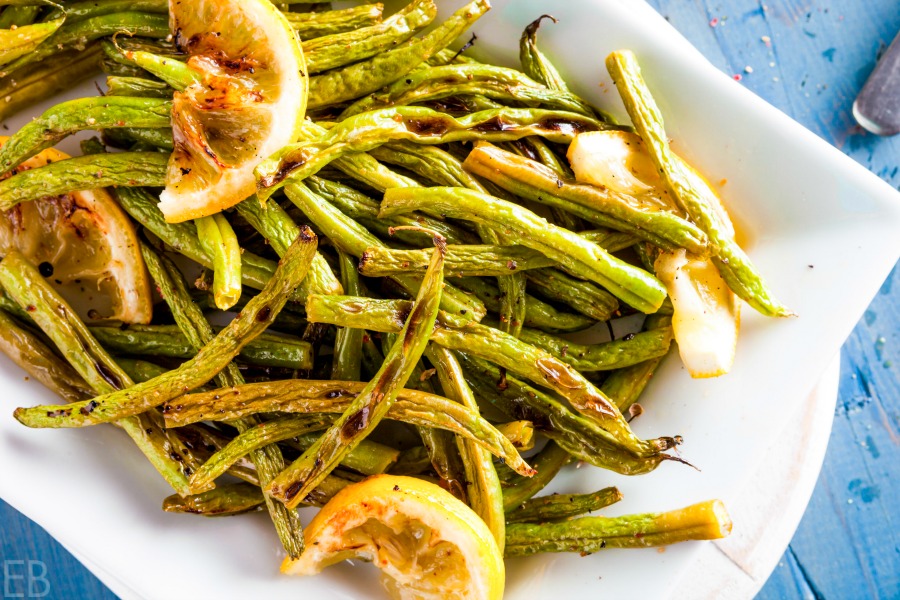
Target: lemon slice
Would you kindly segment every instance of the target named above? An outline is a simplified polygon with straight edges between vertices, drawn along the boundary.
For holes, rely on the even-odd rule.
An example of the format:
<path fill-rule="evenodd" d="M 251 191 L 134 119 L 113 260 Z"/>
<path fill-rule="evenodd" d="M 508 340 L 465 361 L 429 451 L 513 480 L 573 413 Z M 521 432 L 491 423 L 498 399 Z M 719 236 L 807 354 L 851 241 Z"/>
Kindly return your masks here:
<path fill-rule="evenodd" d="M 282 147 L 295 141 L 296 131 L 304 119 L 308 89 L 303 56 L 299 41 L 285 17 L 267 0 L 169 0 L 170 26 L 179 49 L 189 55 L 188 66 L 200 75 L 200 81 L 175 94 L 172 112 L 174 151 L 169 161 L 165 189 L 160 197 L 159 207 L 169 222 L 179 222 L 214 214 L 247 198 L 255 191 L 254 166 Z"/>
<path fill-rule="evenodd" d="M 353 557 L 374 562 L 382 571 L 385 586 L 392 597 L 404 600 L 501 600 L 503 592 L 505 571 L 501 553 L 489 529 L 473 511 L 451 494 L 434 484 L 411 477 L 378 475 L 344 488 L 316 515 L 305 531 L 306 549 L 296 560 L 286 559 L 281 568 L 283 574 L 310 575 L 320 572 L 325 567 Z"/>
<path fill-rule="evenodd" d="M 83 311 L 89 320 L 110 319 L 130 323 L 149 323 L 152 315 L 151 289 L 140 251 L 135 231 L 129 219 L 105 189 L 94 189 L 22 203 L 5 212 L 0 220 L 0 254 L 14 248 L 23 253 L 55 287 L 77 306 L 85 305 L 91 310 Z M 54 149 L 46 149 L 17 168 L 14 172 L 23 171 L 70 157 Z M 9 139 L 0 136 L 0 144 Z"/>
<path fill-rule="evenodd" d="M 640 137 L 631 132 L 610 130 L 606 131 L 585 132 L 576 136 L 567 151 L 567 157 L 578 181 L 612 189 L 618 192 L 637 196 L 661 188 L 662 182 L 649 155 L 646 151 Z"/>
<path fill-rule="evenodd" d="M 682 249 L 671 252 L 662 252 L 653 265 L 657 275 L 666 287 L 674 308 L 672 323 L 674 335 L 682 362 L 693 378 L 715 377 L 727 373 L 733 364 L 739 328 L 740 305 L 735 295 L 728 287 L 711 260 L 692 256 Z"/>

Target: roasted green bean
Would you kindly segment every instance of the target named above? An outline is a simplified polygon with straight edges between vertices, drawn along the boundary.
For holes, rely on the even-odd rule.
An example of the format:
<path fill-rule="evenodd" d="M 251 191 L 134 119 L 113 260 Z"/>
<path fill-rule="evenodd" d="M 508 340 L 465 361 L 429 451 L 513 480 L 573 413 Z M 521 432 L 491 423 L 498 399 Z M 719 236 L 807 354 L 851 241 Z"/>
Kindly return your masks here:
<path fill-rule="evenodd" d="M 312 192 L 305 184 L 292 182 L 285 189 L 288 197 L 306 216 L 312 223 L 343 251 L 357 258 L 361 256 L 367 247 L 383 245 L 381 241 L 355 222 L 345 216 L 327 201 Z M 486 313 L 484 306 L 477 298 L 472 298 L 459 290 L 448 284 L 441 293 L 441 305 L 443 309 L 456 314 L 464 315 L 479 321 Z M 412 276 L 397 276 L 392 278 L 405 290 L 411 294 L 417 293 L 420 285 L 419 278 Z"/>
<path fill-rule="evenodd" d="M 444 241 L 437 238 L 432 264 L 425 276 L 413 307 L 410 311 L 399 337 L 386 355 L 384 363 L 379 371 L 333 425 L 298 459 L 269 484 L 267 492 L 291 508 L 311 490 L 363 439 L 369 434 L 387 413 L 418 362 L 425 348 L 438 311 L 443 281 Z"/>
<path fill-rule="evenodd" d="M 380 214 L 387 216 L 423 208 L 436 210 L 447 216 L 479 222 L 502 230 L 517 242 L 536 250 L 554 259 L 573 273 L 600 284 L 626 303 L 643 312 L 655 312 L 666 296 L 665 288 L 655 277 L 610 255 L 600 247 L 585 240 L 576 234 L 551 224 L 534 213 L 515 204 L 468 190 L 435 187 L 431 188 L 394 188 L 386 191 Z"/>
<path fill-rule="evenodd" d="M 409 39 L 419 30 L 429 25 L 437 14 L 437 8 L 433 0 L 415 0 L 407 6 L 379 23 L 345 32 L 328 35 L 304 41 L 302 46 L 309 73 L 316 73 L 370 58 Z"/>
<path fill-rule="evenodd" d="M 132 384 L 131 379 L 101 347 L 65 300 L 49 286 L 41 275 L 19 252 L 11 250 L 0 263 L 0 285 L 23 307 L 66 357 L 71 365 L 95 393 L 101 394 L 124 389 Z M 118 419 L 116 424 L 123 428 L 158 471 L 179 494 L 189 493 L 189 487 L 184 472 L 185 466 L 182 455 L 175 452 L 161 425 L 158 413 L 148 413 Z M 29 409 L 48 418 L 64 417 L 72 413 L 76 408 L 89 414 L 96 401 L 89 398 L 72 402 L 65 406 L 47 406 Z"/>
<path fill-rule="evenodd" d="M 709 186 L 672 152 L 665 132 L 663 118 L 649 89 L 644 81 L 635 55 L 628 50 L 610 53 L 606 64 L 638 133 L 666 185 L 685 212 L 708 235 L 715 264 L 726 283 L 735 293 L 762 314 L 769 316 L 792 316 L 792 312 L 775 298 L 746 254 L 735 241 L 733 228 L 724 213 L 719 199 Z"/>
<path fill-rule="evenodd" d="M 565 519 L 602 509 L 622 500 L 623 496 L 616 487 L 608 487 L 593 493 L 585 494 L 554 494 L 527 500 L 506 515 L 507 523 L 540 523 Z"/>
<path fill-rule="evenodd" d="M 162 407 L 167 426 L 177 427 L 209 419 L 228 420 L 273 411 L 292 413 L 342 413 L 367 384 L 363 382 L 302 380 L 296 379 L 258 383 L 184 395 Z M 528 478 L 534 472 L 523 460 L 510 441 L 477 413 L 462 405 L 442 397 L 415 390 L 404 389 L 399 392 L 397 400 L 388 411 L 387 418 L 427 427 L 444 429 L 474 441 L 505 462 L 518 473 Z"/>
<path fill-rule="evenodd" d="M 413 38 L 368 60 L 336 69 L 310 78 L 308 107 L 312 109 L 355 99 L 374 91 L 404 76 L 435 53 L 448 45 L 490 8 L 488 0 L 474 0 L 455 13 L 446 21 L 421 38 Z"/>
<path fill-rule="evenodd" d="M 90 155 L 70 158 L 18 173 L 0 182 L 0 210 L 7 210 L 22 202 L 49 196 L 56 196 L 74 191 L 118 185 L 125 186 L 163 186 L 168 156 L 157 152 L 122 152 L 124 153 Z"/>
<path fill-rule="evenodd" d="M 126 328 L 115 326 L 93 326 L 89 328 L 93 336 L 106 348 L 114 353 L 149 356 L 162 356 L 176 358 L 192 358 L 196 353 L 194 347 L 176 325 L 131 325 Z M 313 355 L 311 344 L 296 338 L 263 333 L 247 344 L 240 352 L 238 356 L 248 363 L 263 366 L 282 367 L 294 369 L 312 369 Z"/>
<path fill-rule="evenodd" d="M 275 273 L 262 292 L 251 301 L 239 316 L 191 359 L 164 375 L 129 388 L 100 396 L 92 400 L 72 404 L 67 410 L 57 411 L 51 407 L 37 407 L 17 410 L 14 416 L 25 425 L 33 427 L 77 427 L 111 421 L 142 412 L 148 408 L 158 406 L 188 390 L 209 381 L 233 359 L 248 342 L 264 331 L 271 319 L 283 306 L 289 293 L 295 289 L 307 272 L 316 248 L 316 236 L 305 228 L 282 260 Z"/>
<path fill-rule="evenodd" d="M 726 536 L 731 532 L 732 522 L 720 500 L 711 500 L 674 511 L 617 517 L 587 517 L 554 523 L 532 524 L 512 524 L 507 527 L 506 556 L 520 556 L 543 552 L 576 552 L 587 554 L 606 548 L 638 548 L 669 545 L 684 541 L 718 539 Z"/>
<path fill-rule="evenodd" d="M 556 172 L 540 163 L 485 143 L 479 143 L 463 162 L 466 169 L 493 182 L 509 192 L 540 203 L 563 209 L 597 225 L 627 232 L 667 249 L 682 247 L 701 255 L 707 251 L 707 236 L 696 226 L 648 200 L 629 196 L 609 189 L 579 183 L 563 178 Z"/>
<path fill-rule="evenodd" d="M 483 111 L 457 118 L 425 107 L 400 106 L 375 110 L 353 116 L 337 124 L 316 140 L 287 146 L 258 165 L 255 170 L 257 177 L 260 197 L 264 199 L 283 185 L 288 178 L 298 181 L 314 174 L 334 160 L 350 153 L 365 152 L 390 141 L 409 140 L 424 144 L 443 144 L 448 142 L 481 140 L 496 141 L 510 140 L 533 135 L 540 135 L 553 141 L 568 142 L 579 132 L 597 130 L 604 127 L 600 122 L 576 113 L 552 110 L 507 108 Z"/>

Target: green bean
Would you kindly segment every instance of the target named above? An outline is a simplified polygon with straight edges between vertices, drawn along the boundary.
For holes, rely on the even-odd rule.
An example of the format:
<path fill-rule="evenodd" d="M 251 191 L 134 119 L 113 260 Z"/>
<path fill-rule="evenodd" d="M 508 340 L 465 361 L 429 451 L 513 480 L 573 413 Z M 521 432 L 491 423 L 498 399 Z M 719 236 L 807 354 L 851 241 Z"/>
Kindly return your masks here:
<path fill-rule="evenodd" d="M 362 227 L 338 211 L 329 202 L 315 194 L 303 183 L 291 182 L 285 190 L 288 197 L 306 216 L 313 224 L 341 250 L 357 258 L 361 256 L 367 247 L 384 245 L 383 243 Z M 471 298 L 448 283 L 441 294 L 441 305 L 443 309 L 456 314 L 465 315 L 479 321 L 486 313 L 483 304 L 476 299 Z M 415 294 L 419 291 L 420 282 L 419 278 L 412 276 L 397 276 L 392 279 L 410 294 Z"/>
<path fill-rule="evenodd" d="M 269 202 L 264 205 L 260 203 L 254 194 L 237 205 L 237 212 L 255 229 L 265 238 L 279 256 L 283 256 L 292 241 L 299 233 L 300 229 L 286 212 L 276 202 Z M 340 282 L 337 278 L 321 253 L 317 252 L 310 267 L 310 271 L 300 289 L 302 293 L 341 294 L 343 290 Z"/>
<path fill-rule="evenodd" d="M 305 314 L 297 303 L 290 303 L 273 319 L 270 329 L 279 332 L 292 333 L 304 331 L 308 324 L 304 316 Z M 192 301 L 203 311 L 213 311 L 217 310 L 208 291 L 203 291 L 198 289 L 191 292 Z M 233 312 L 240 312 L 252 298 L 254 294 L 245 292 L 233 308 Z M 262 334 L 259 339 L 266 339 L 270 334 Z"/>
<path fill-rule="evenodd" d="M 559 331 L 563 332 L 583 330 L 596 323 L 592 319 L 578 314 L 560 312 L 550 305 L 526 293 L 525 299 L 526 305 L 525 321 L 523 325 L 549 331 Z M 460 288 L 473 294 L 492 312 L 500 313 L 499 289 L 483 279 L 475 277 L 454 278 L 452 282 Z"/>
<path fill-rule="evenodd" d="M 663 180 L 680 206 L 709 237 L 714 263 L 728 286 L 740 297 L 762 314 L 768 316 L 793 316 L 792 312 L 775 298 L 746 254 L 735 241 L 733 229 L 716 194 L 703 179 L 695 174 L 688 165 L 672 152 L 665 132 L 663 118 L 649 89 L 644 81 L 635 55 L 629 51 L 618 51 L 610 54 L 605 62 L 634 125 Z"/>
<path fill-rule="evenodd" d="M 7 28 L 0 29 L 0 68 L 33 51 L 45 40 L 56 32 L 66 20 L 64 16 L 42 22 L 20 26 L 13 29 Z"/>
<path fill-rule="evenodd" d="M 405 385 L 425 348 L 438 311 L 443 283 L 443 239 L 436 238 L 436 247 L 431 267 L 426 274 L 416 299 L 398 339 L 387 354 L 381 369 L 331 427 L 298 459 L 269 484 L 267 492 L 291 508 L 322 480 L 351 450 L 375 428 L 396 400 L 397 394 Z"/>
<path fill-rule="evenodd" d="M 378 371 L 381 367 L 384 361 L 384 356 L 381 350 L 368 333 L 364 331 L 362 345 L 361 372 L 365 374 L 366 378 L 371 379 Z"/>
<path fill-rule="evenodd" d="M 196 351 L 200 353 L 215 341 L 211 327 L 196 305 L 191 300 L 182 275 L 173 262 L 155 252 L 147 244 L 142 244 L 141 251 L 149 271 L 169 307 L 178 326 Z M 280 540 L 289 557 L 297 557 L 303 551 L 304 545 L 302 526 L 296 513 L 269 498 L 264 498 L 265 503 Z M 251 450 L 250 455 L 257 473 L 257 485 L 266 486 L 284 466 L 284 459 L 278 446 L 270 445 L 265 447 Z M 236 366 L 229 362 L 215 378 L 220 384 L 233 387 L 244 384 L 244 380 Z M 231 423 L 241 435 L 260 423 L 256 417 L 235 420 Z M 201 491 L 205 487 L 191 481 L 191 491 Z M 308 263 L 308 249 L 299 268 Z M 254 310 L 249 304 L 246 310 Z M 213 485 L 209 481 L 204 485 Z"/>
<path fill-rule="evenodd" d="M 613 371 L 601 386 L 601 391 L 607 395 L 617 406 L 623 414 L 636 402 L 652 377 L 663 356 L 659 356 L 634 365 Z M 644 328 L 649 333 L 671 329 L 671 318 L 659 315 L 653 315 L 645 321 Z"/>
<path fill-rule="evenodd" d="M 648 200 L 632 197 L 609 189 L 579 183 L 563 178 L 553 170 L 539 163 L 487 144 L 478 144 L 467 157 L 464 166 L 470 172 L 483 177 L 516 195 L 544 204 L 561 208 L 597 225 L 631 233 L 666 249 L 683 247 L 694 253 L 702 254 L 707 251 L 707 237 L 699 228 Z"/>
<path fill-rule="evenodd" d="M 519 380 L 513 375 L 502 372 L 495 365 L 464 353 L 459 353 L 466 369 L 467 379 L 480 400 L 512 419 L 528 419 L 547 437 L 552 439 L 572 456 L 587 463 L 625 475 L 637 475 L 651 472 L 663 462 L 677 459 L 665 454 L 659 454 L 644 458 L 637 458 L 631 453 L 607 441 L 607 435 L 599 427 L 596 421 L 573 411 L 559 400 Z"/>
<path fill-rule="evenodd" d="M 126 30 L 133 35 L 139 35 L 147 37 L 164 38 L 169 35 L 168 17 L 164 15 L 138 12 L 121 12 L 88 18 L 65 24 L 35 49 L 5 67 L 4 72 L 9 73 L 48 58 L 64 50 L 84 48 L 88 42 Z"/>
<path fill-rule="evenodd" d="M 197 494 L 182 496 L 175 494 L 163 499 L 162 510 L 166 512 L 196 514 L 207 517 L 230 516 L 263 509 L 264 503 L 264 495 L 258 486 L 242 482 L 230 484 Z"/>
<path fill-rule="evenodd" d="M 132 385 L 130 378 L 101 347 L 65 300 L 50 286 L 32 265 L 16 250 L 9 250 L 0 264 L 0 284 L 20 306 L 26 307 L 31 317 L 67 358 L 71 365 L 95 393 L 106 393 Z M 186 466 L 181 455 L 174 452 L 156 413 L 147 413 L 118 420 L 116 424 L 126 432 L 169 484 L 180 494 L 188 493 L 189 487 L 184 472 Z M 48 406 L 31 409 L 50 418 L 67 415 L 77 409 L 89 413 L 95 400 L 81 399 L 64 407 Z"/>
<path fill-rule="evenodd" d="M 653 456 L 675 445 L 674 438 L 661 438 L 645 441 L 636 437 L 614 405 L 586 378 L 563 362 L 545 351 L 520 341 L 512 336 L 495 329 L 441 312 L 430 338 L 443 347 L 478 356 L 539 385 L 548 387 L 568 400 L 576 410 L 597 422 L 602 437 L 612 445 L 618 445 L 640 458 Z M 351 326 L 378 331 L 396 332 L 401 321 L 410 309 L 408 302 L 332 296 L 312 296 L 307 299 L 307 312 L 310 322 L 323 322 L 341 326 Z"/>
<path fill-rule="evenodd" d="M 316 140 L 286 146 L 259 164 L 256 169 L 260 197 L 264 199 L 283 185 L 288 178 L 298 181 L 312 175 L 336 159 L 350 153 L 365 152 L 390 141 L 407 140 L 423 144 L 434 145 L 457 141 L 471 141 L 475 140 L 504 141 L 532 135 L 540 135 L 554 141 L 569 142 L 577 132 L 601 129 L 602 123 L 572 112 L 537 109 L 521 109 L 507 108 L 483 111 L 456 118 L 425 107 L 399 106 L 358 114 L 337 124 Z"/>
<path fill-rule="evenodd" d="M 450 223 L 422 214 L 400 215 L 382 220 L 378 216 L 380 203 L 360 192 L 343 184 L 312 176 L 303 182 L 310 190 L 326 199 L 339 210 L 371 231 L 384 237 L 389 236 L 409 244 L 419 244 L 423 237 L 420 232 L 397 230 L 391 236 L 390 229 L 400 227 L 422 227 L 438 233 L 447 239 L 448 244 L 465 244 L 477 242 L 476 236 Z M 425 249 L 426 257 L 424 261 L 423 273 L 429 261 L 430 251 Z M 421 148 L 426 151 L 431 148 Z"/>
<path fill-rule="evenodd" d="M 468 190 L 435 187 L 431 188 L 394 188 L 386 191 L 380 214 L 387 216 L 425 207 L 449 216 L 479 222 L 502 230 L 515 241 L 536 250 L 554 259 L 573 273 L 600 284 L 626 303 L 644 312 L 655 312 L 666 296 L 665 288 L 655 277 L 612 256 L 595 244 L 588 242 L 576 234 L 553 225 L 530 211 L 512 203 Z"/>
<path fill-rule="evenodd" d="M 340 328 L 337 333 L 334 348 L 334 354 L 331 378 L 338 380 L 360 380 L 361 375 L 362 348 L 364 331 L 352 328 Z M 344 252 L 338 251 L 342 286 L 348 294 L 361 295 L 361 288 L 358 276 L 358 272 L 354 260 Z"/>
<path fill-rule="evenodd" d="M 381 108 L 419 103 L 460 95 L 478 95 L 502 102 L 523 103 L 576 113 L 593 118 L 594 112 L 588 105 L 570 93 L 551 90 L 515 70 L 493 65 L 477 64 L 456 64 L 417 70 L 398 80 L 383 90 L 355 102 L 342 113 L 342 118 Z"/>
<path fill-rule="evenodd" d="M 18 409 L 14 415 L 24 425 L 34 427 L 77 427 L 106 422 L 142 412 L 151 407 L 158 406 L 191 388 L 204 384 L 225 368 L 247 343 L 265 330 L 273 315 L 278 313 L 286 301 L 288 295 L 305 275 L 315 251 L 317 237 L 306 228 L 283 259 L 266 288 L 248 304 L 245 310 L 233 320 L 231 324 L 200 350 L 196 356 L 164 375 L 124 390 L 102 395 L 91 401 L 72 404 L 70 410 L 54 411 L 45 407 Z M 0 279 L 3 279 L 2 263 L 0 263 Z"/>
<path fill-rule="evenodd" d="M 514 337 L 518 337 L 527 318 L 526 278 L 520 273 L 497 277 L 498 286 L 500 293 L 499 328 L 502 331 Z"/>
<path fill-rule="evenodd" d="M 97 73 L 101 54 L 100 48 L 95 44 L 90 44 L 84 50 L 63 52 L 52 61 L 45 61 L 29 69 L 20 70 L 0 77 L 0 120 L 5 120 L 11 115 L 26 107 L 30 107 L 37 103 L 69 89 Z"/>
<path fill-rule="evenodd" d="M 193 346 L 176 325 L 132 325 L 126 328 L 111 326 L 93 326 L 89 328 L 93 336 L 106 348 L 117 353 L 124 354 L 181 358 L 192 358 L 196 353 Z M 281 367 L 293 369 L 311 369 L 313 364 L 312 349 L 309 343 L 293 337 L 278 336 L 264 333 L 253 340 L 242 349 L 238 356 L 249 363 L 262 366 Z"/>
<path fill-rule="evenodd" d="M 400 452 L 394 448 L 368 439 L 363 439 L 356 447 L 347 454 L 341 462 L 342 467 L 359 472 L 364 475 L 371 475 L 383 473 L 389 470 L 399 457 Z M 295 440 L 288 440 L 289 444 L 298 449 L 304 451 L 311 446 L 320 436 L 316 433 L 299 434 Z"/>
<path fill-rule="evenodd" d="M 128 186 L 163 186 L 168 156 L 157 152 L 122 152 L 124 153 L 90 155 L 70 158 L 18 173 L 0 182 L 0 210 L 8 210 L 21 202 L 68 193 L 78 190 L 93 189 L 117 185 Z"/>
<path fill-rule="evenodd" d="M 337 34 L 329 35 L 305 41 L 302 45 L 307 67 L 310 73 L 316 73 L 366 59 L 407 40 L 432 22 L 437 13 L 437 8 L 433 0 L 416 0 L 380 23 Z"/>
<path fill-rule="evenodd" d="M 572 179 L 574 175 L 568 165 L 563 161 L 539 138 L 533 137 L 508 143 L 512 145 L 519 145 L 529 151 L 523 155 L 538 161 L 551 169 L 563 178 Z M 574 214 L 556 206 L 550 206 L 551 221 L 555 224 L 573 231 L 579 231 L 584 229 L 584 221 Z"/>
<path fill-rule="evenodd" d="M 438 26 L 421 38 L 413 38 L 368 60 L 343 67 L 310 78 L 308 107 L 312 109 L 355 99 L 377 90 L 404 76 L 436 52 L 448 45 L 490 8 L 488 0 L 474 0 L 460 9 L 446 21 Z"/>
<path fill-rule="evenodd" d="M 235 233 L 227 219 L 220 213 L 195 219 L 193 219 L 201 245 L 208 256 L 212 256 L 214 273 L 213 288 L 213 295 L 216 306 L 221 310 L 228 310 L 237 302 L 241 293 L 241 249 Z"/>
<path fill-rule="evenodd" d="M 168 512 L 198 514 L 204 516 L 229 516 L 262 509 L 265 502 L 265 497 L 258 485 L 241 482 L 225 485 L 199 494 L 183 496 L 173 495 L 163 500 L 163 510 Z M 304 499 L 304 505 L 323 506 L 338 492 L 352 482 L 335 476 L 330 476 Z"/>
<path fill-rule="evenodd" d="M 168 246 L 190 259 L 208 268 L 212 267 L 213 261 L 205 252 L 198 239 L 195 226 L 192 222 L 167 223 L 157 205 L 157 199 L 143 188 L 125 188 L 116 189 L 115 194 L 121 206 L 131 217 L 158 237 Z M 274 270 L 274 263 L 253 255 L 252 261 L 248 261 L 247 252 L 242 257 L 242 276 L 245 284 L 260 290 Z M 262 268 L 255 266 L 257 262 L 266 266 Z"/>
<path fill-rule="evenodd" d="M 619 303 L 613 295 L 589 281 L 573 277 L 557 269 L 544 268 L 528 271 L 523 274 L 528 283 L 528 289 L 536 292 L 545 298 L 566 304 L 578 312 L 598 321 L 606 321 L 619 314 Z"/>
<path fill-rule="evenodd" d="M 459 447 L 456 443 L 455 437 L 450 431 L 422 426 L 416 428 L 421 438 L 432 468 L 438 479 L 438 485 L 465 503 L 470 502 L 467 496 L 466 477 Z"/>
<path fill-rule="evenodd" d="M 191 222 L 167 223 L 157 205 L 157 199 L 146 190 L 139 187 L 120 187 L 113 191 L 123 209 L 136 221 L 145 227 L 169 246 L 181 254 L 207 268 L 212 268 L 213 264 L 212 258 L 203 249 L 197 236 L 195 225 Z M 276 267 L 275 262 L 244 250 L 241 255 L 241 272 L 243 284 L 260 291 L 272 277 Z M 302 281 L 300 287 L 290 295 L 290 300 L 300 302 L 304 301 L 307 294 L 306 286 Z"/>
<path fill-rule="evenodd" d="M 171 100 L 174 90 L 164 83 L 149 79 L 138 77 L 129 77 L 109 76 L 106 81 L 107 87 L 106 96 L 154 98 L 159 98 Z"/>
<path fill-rule="evenodd" d="M 582 345 L 531 329 L 524 329 L 520 337 L 522 341 L 543 349 L 581 372 L 620 369 L 665 356 L 669 349 L 673 336 L 671 326 L 630 335 L 618 340 L 592 345 Z"/>
<path fill-rule="evenodd" d="M 66 15 L 70 22 L 103 15 L 128 11 L 136 11 L 148 13 L 168 14 L 168 0 L 89 0 L 72 3 L 66 3 L 64 10 Z"/>
<path fill-rule="evenodd" d="M 167 154 L 172 152 L 174 145 L 171 128 L 138 128 L 124 127 L 104 130 L 102 136 L 105 141 L 111 146 L 136 151 L 162 151 Z"/>
<path fill-rule="evenodd" d="M 435 147 L 424 147 L 405 141 L 399 141 L 383 155 L 390 162 L 396 162 L 439 184 L 463 186 L 478 192 L 487 193 L 485 187 L 462 168 L 461 162 L 448 152 Z M 498 310 L 502 330 L 517 336 L 526 319 L 528 300 L 525 288 L 525 280 L 521 275 L 512 273 L 507 262 L 505 271 L 501 271 L 497 277 L 498 295 Z M 495 245 L 501 243 L 501 236 L 487 226 L 479 224 L 475 229 L 482 242 Z M 364 254 L 360 259 L 365 259 L 368 254 Z"/>
<path fill-rule="evenodd" d="M 93 395 L 90 388 L 84 380 L 69 364 L 62 360 L 33 333 L 17 325 L 16 321 L 7 315 L 6 311 L 0 310 L 0 350 L 27 373 L 46 387 L 57 394 L 66 402 L 73 402 Z"/>
<path fill-rule="evenodd" d="M 669 545 L 685 541 L 719 539 L 729 535 L 733 524 L 720 500 L 710 500 L 674 511 L 615 517 L 587 517 L 554 523 L 532 524 L 514 524 L 507 527 L 506 556 L 521 556 L 544 552 L 578 552 L 584 555 L 606 548 L 640 548 Z"/>
<path fill-rule="evenodd" d="M 382 21 L 383 6 L 380 2 L 376 4 L 365 4 L 345 9 L 303 13 L 289 12 L 283 13 L 300 38 L 305 40 L 352 31 L 360 28 L 372 26 Z"/>
<path fill-rule="evenodd" d="M 559 264 L 535 250 L 519 245 L 506 246 L 469 244 L 465 245 L 448 244 L 444 270 L 448 277 L 475 277 L 504 276 L 510 273 L 555 266 Z M 402 250 L 375 246 L 366 249 L 360 259 L 359 273 L 368 277 L 381 277 L 404 273 L 422 273 L 427 267 L 427 249 Z M 632 246 L 636 240 L 634 236 L 617 232 L 580 232 L 580 236 L 600 246 L 611 253 Z"/>
<path fill-rule="evenodd" d="M 510 511 L 519 507 L 527 500 L 532 497 L 545 487 L 571 459 L 570 455 L 552 440 L 532 459 L 537 474 L 531 478 L 517 476 L 512 485 L 503 489 L 502 499 L 504 511 Z"/>
<path fill-rule="evenodd" d="M 143 382 L 158 376 L 168 371 L 168 369 L 147 361 L 137 359 L 133 359 L 118 357 L 117 362 L 133 381 L 137 383 Z"/>
<path fill-rule="evenodd" d="M 226 420 L 269 412 L 303 413 L 342 413 L 368 384 L 363 382 L 303 380 L 295 379 L 250 384 L 185 395 L 163 406 L 167 427 L 177 427 L 209 419 Z M 387 418 L 425 427 L 445 429 L 475 442 L 502 460 L 518 473 L 526 477 L 534 473 L 517 452 L 511 442 L 476 412 L 448 399 L 416 390 L 402 389 L 388 412 Z"/>
<path fill-rule="evenodd" d="M 36 5 L 7 5 L 0 14 L 0 28 L 5 29 L 9 29 L 13 26 L 20 27 L 33 23 L 44 7 Z"/>
<path fill-rule="evenodd" d="M 608 487 L 596 492 L 585 494 L 555 494 L 527 500 L 506 515 L 507 524 L 528 522 L 541 523 L 565 519 L 602 509 L 622 500 L 623 496 L 616 487 Z"/>
<path fill-rule="evenodd" d="M 247 429 L 234 438 L 223 448 L 210 457 L 190 478 L 190 483 L 193 489 L 208 489 L 214 480 L 224 474 L 232 464 L 245 456 L 270 444 L 280 442 L 310 432 L 320 431 L 328 427 L 330 420 L 319 416 L 303 416 L 277 419 L 263 423 Z"/>
<path fill-rule="evenodd" d="M 469 504 L 488 526 L 502 550 L 505 534 L 505 520 L 500 483 L 489 452 L 468 440 L 460 439 L 458 445 L 464 468 Z M 427 356 L 435 368 L 445 394 L 473 411 L 478 411 L 478 406 L 474 396 L 466 381 L 461 367 L 455 356 L 445 349 L 429 344 L 426 350 Z"/>
<path fill-rule="evenodd" d="M 541 83 L 551 89 L 568 92 L 569 88 L 556 68 L 537 47 L 536 36 L 542 20 L 549 17 L 555 24 L 557 20 L 553 17 L 545 14 L 536 19 L 527 26 L 520 37 L 519 56 L 523 72 L 531 78 Z"/>
<path fill-rule="evenodd" d="M 388 473 L 399 475 L 419 475 L 428 469 L 431 465 L 431 461 L 427 449 L 423 446 L 414 446 L 401 452 L 397 461 L 390 469 Z"/>
<path fill-rule="evenodd" d="M 101 46 L 106 57 L 110 60 L 120 65 L 139 68 L 141 73 L 147 73 L 152 74 L 177 91 L 182 90 L 192 84 L 201 82 L 201 76 L 197 71 L 192 69 L 181 59 L 182 55 L 174 48 L 160 47 L 140 43 L 130 44 L 124 39 L 120 41 L 101 40 Z"/>

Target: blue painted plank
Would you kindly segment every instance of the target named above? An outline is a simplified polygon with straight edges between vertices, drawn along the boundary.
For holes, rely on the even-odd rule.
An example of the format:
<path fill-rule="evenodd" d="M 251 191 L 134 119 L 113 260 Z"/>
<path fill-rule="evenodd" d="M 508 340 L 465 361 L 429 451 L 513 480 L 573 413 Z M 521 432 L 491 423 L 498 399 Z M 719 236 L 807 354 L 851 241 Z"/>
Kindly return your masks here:
<path fill-rule="evenodd" d="M 89 598 L 93 600 L 113 600 L 117 598 L 103 584 L 80 564 L 76 559 L 35 523 L 26 518 L 0 499 L 0 589 L 0 598 L 44 598 L 48 600 L 58 599 Z"/>

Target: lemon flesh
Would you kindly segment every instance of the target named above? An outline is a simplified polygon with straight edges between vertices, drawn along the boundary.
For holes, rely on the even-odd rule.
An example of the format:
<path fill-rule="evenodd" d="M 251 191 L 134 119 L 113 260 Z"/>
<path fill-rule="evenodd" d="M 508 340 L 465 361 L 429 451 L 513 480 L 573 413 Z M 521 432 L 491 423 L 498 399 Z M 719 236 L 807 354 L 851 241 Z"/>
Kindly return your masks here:
<path fill-rule="evenodd" d="M 307 91 L 305 65 L 299 41 L 287 20 L 268 0 L 169 0 L 170 26 L 179 49 L 189 55 L 188 66 L 201 75 L 199 81 L 176 93 L 173 100 L 172 119 L 175 148 L 169 161 L 165 189 L 160 197 L 159 207 L 169 222 L 179 222 L 213 214 L 238 203 L 253 194 L 256 188 L 253 170 L 258 163 L 282 147 L 294 141 L 305 114 Z"/>
<path fill-rule="evenodd" d="M 501 600 L 503 592 L 505 571 L 501 553 L 487 526 L 471 509 L 437 485 L 411 477 L 378 475 L 347 487 L 335 496 L 314 518 L 305 531 L 306 549 L 296 560 L 286 559 L 281 568 L 283 574 L 310 575 L 320 572 L 325 567 L 350 558 L 360 558 L 374 563 L 382 571 L 384 586 L 393 598 L 404 600 Z"/>
<path fill-rule="evenodd" d="M 11 248 L 22 252 L 61 293 L 77 307 L 87 306 L 79 312 L 89 320 L 114 320 L 130 323 L 149 323 L 152 315 L 151 288 L 141 255 L 135 230 L 131 222 L 108 192 L 103 188 L 70 193 L 19 204 L 5 212 L 0 220 L 0 251 L 4 256 Z M 54 149 L 47 149 L 17 167 L 14 173 L 46 165 L 70 157 Z M 0 138 L 1 144 L 9 138 Z"/>

